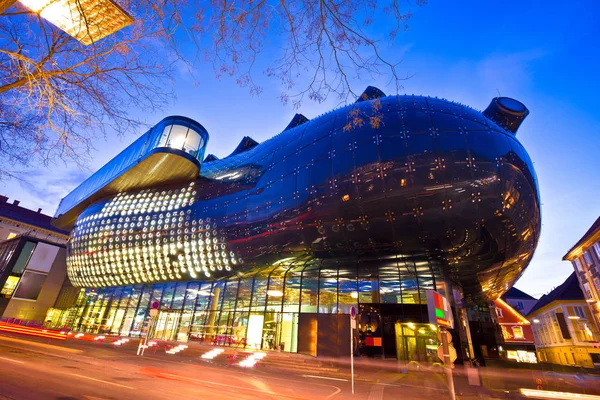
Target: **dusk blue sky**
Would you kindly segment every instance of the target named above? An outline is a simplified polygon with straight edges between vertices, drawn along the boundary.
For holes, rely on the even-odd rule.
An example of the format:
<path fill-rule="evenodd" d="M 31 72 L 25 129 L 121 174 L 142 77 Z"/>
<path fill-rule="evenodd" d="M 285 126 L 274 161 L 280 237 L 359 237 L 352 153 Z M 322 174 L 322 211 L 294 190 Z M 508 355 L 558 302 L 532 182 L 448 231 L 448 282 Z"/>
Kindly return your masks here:
<path fill-rule="evenodd" d="M 538 176 L 542 201 L 542 234 L 534 259 L 516 286 L 534 296 L 540 296 L 561 283 L 572 271 L 571 265 L 560 259 L 600 215 L 600 190 L 598 176 L 600 169 L 600 105 L 598 99 L 600 91 L 600 6 L 594 1 L 452 1 L 430 0 L 426 6 L 415 10 L 407 31 L 400 34 L 395 44 L 381 43 L 384 56 L 393 61 L 404 60 L 399 68 L 402 75 L 414 75 L 404 83 L 403 93 L 436 96 L 460 102 L 483 110 L 498 93 L 521 100 L 531 111 L 517 135 L 531 156 Z M 153 124 L 170 114 L 186 115 L 202 123 L 211 134 L 207 152 L 222 157 L 230 153 L 244 135 L 249 135 L 259 142 L 279 133 L 297 111 L 280 103 L 278 81 L 263 81 L 264 91 L 259 97 L 253 97 L 230 80 L 215 80 L 209 67 L 198 66 L 202 84 L 197 88 L 183 70 L 174 78 L 177 100 L 160 113 L 145 116 L 147 123 Z M 57 165 L 33 170 L 27 175 L 27 181 L 3 181 L 2 194 L 21 200 L 21 205 L 53 214 L 61 198 L 130 143 L 142 132 L 133 132 L 128 137 L 99 139 L 88 171 L 72 166 Z M 305 102 L 299 112 L 311 118 L 329 110 L 337 104 L 334 98 L 322 104 Z M 354 82 L 354 89 L 359 92 L 370 83 L 390 94 L 395 90 L 386 84 L 390 79 L 382 78 L 377 81 Z M 144 110 L 131 110 L 139 115 L 144 115 Z M 374 33 L 384 39 L 385 34 Z"/>

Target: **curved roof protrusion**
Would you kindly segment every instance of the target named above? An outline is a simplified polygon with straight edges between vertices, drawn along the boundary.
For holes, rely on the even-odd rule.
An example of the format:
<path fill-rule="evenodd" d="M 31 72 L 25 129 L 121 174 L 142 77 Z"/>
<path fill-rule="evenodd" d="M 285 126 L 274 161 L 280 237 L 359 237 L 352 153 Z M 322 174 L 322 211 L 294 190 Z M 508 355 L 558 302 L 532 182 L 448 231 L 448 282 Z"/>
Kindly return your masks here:
<path fill-rule="evenodd" d="M 525 105 L 519 101 L 512 98 L 504 97 L 497 97 L 492 99 L 491 104 L 481 113 L 485 116 L 490 119 L 503 128 L 514 134 L 515 134 L 523 121 L 529 114 L 529 111 Z"/>
<path fill-rule="evenodd" d="M 255 141 L 255 140 L 248 136 L 245 136 L 241 141 L 234 151 L 228 156 L 231 156 L 236 155 L 251 149 L 259 144 L 259 143 Z"/>
<path fill-rule="evenodd" d="M 303 114 L 296 113 L 292 120 L 290 122 L 284 130 L 285 131 L 296 127 L 305 123 L 309 121 L 308 117 L 307 119 Z"/>
<path fill-rule="evenodd" d="M 374 99 L 379 98 L 386 97 L 385 93 L 379 89 L 373 86 L 368 86 L 355 102 L 357 103 Z"/>
<path fill-rule="evenodd" d="M 203 163 L 205 162 L 209 162 L 219 160 L 219 158 L 212 154 L 208 154 L 204 160 L 203 159 Z"/>

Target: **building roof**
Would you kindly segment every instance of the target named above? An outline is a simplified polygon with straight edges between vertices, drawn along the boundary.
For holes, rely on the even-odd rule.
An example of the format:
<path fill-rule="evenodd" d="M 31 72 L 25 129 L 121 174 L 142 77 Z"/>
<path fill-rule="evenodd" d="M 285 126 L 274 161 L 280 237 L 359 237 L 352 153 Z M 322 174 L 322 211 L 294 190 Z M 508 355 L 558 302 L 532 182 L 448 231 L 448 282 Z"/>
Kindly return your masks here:
<path fill-rule="evenodd" d="M 532 314 L 538 310 L 554 301 L 579 300 L 585 300 L 584 296 L 575 273 L 574 271 L 564 282 L 549 293 L 542 296 L 529 312 L 528 315 Z"/>
<path fill-rule="evenodd" d="M 5 218 L 26 224 L 35 226 L 41 229 L 48 230 L 64 235 L 69 235 L 69 232 L 57 228 L 50 224 L 52 217 L 48 215 L 41 213 L 41 209 L 38 211 L 34 211 L 20 206 L 14 203 L 8 203 L 6 197 L 2 196 L 2 201 L 0 201 L 0 218 Z"/>
<path fill-rule="evenodd" d="M 523 317 L 523 315 L 516 310 L 502 299 L 498 299 L 494 301 L 496 308 L 500 308 L 503 312 L 498 317 L 498 322 L 502 324 L 523 324 L 530 325 L 529 321 Z"/>
<path fill-rule="evenodd" d="M 501 298 L 506 301 L 508 299 L 514 299 L 533 300 L 538 300 L 526 293 L 520 290 L 515 287 L 512 287 L 512 288 L 502 295 Z"/>
<path fill-rule="evenodd" d="M 582 245 L 587 239 L 595 233 L 600 230 L 600 216 L 592 225 L 588 230 L 572 248 L 567 252 L 563 258 L 563 260 L 567 260 L 569 255 L 576 249 Z"/>

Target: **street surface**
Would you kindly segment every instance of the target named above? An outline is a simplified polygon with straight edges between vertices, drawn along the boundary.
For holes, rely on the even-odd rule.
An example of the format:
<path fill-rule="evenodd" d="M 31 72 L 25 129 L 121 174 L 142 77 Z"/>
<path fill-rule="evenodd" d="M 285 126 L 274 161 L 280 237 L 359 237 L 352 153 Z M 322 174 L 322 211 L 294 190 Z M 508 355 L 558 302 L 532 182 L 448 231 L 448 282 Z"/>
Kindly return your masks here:
<path fill-rule="evenodd" d="M 166 354 L 164 344 L 148 349 L 143 357 L 136 355 L 137 341 L 132 339 L 120 346 L 112 345 L 113 337 L 102 341 L 69 339 L 65 341 L 1 333 L 0 338 L 0 399 L 69 400 L 132 399 L 256 399 L 364 399 L 371 400 L 394 399 L 449 399 L 444 372 L 439 368 L 401 368 L 398 363 L 359 359 L 355 369 L 357 374 L 355 394 L 351 393 L 349 367 L 323 363 L 311 357 L 270 352 L 252 368 L 244 368 L 239 365 L 250 353 L 228 349 L 213 359 L 202 359 L 201 356 L 216 347 L 193 344 L 176 354 Z M 457 399 L 494 398 L 520 398 L 513 389 L 520 387 L 535 388 L 528 371 L 519 371 L 508 377 L 499 370 L 485 378 L 493 384 L 496 379 L 496 391 L 469 385 L 460 370 L 456 369 Z M 563 382 L 558 386 L 591 394 L 599 379 L 575 383 L 570 386 Z M 509 382 L 513 386 L 508 393 L 497 382 Z"/>

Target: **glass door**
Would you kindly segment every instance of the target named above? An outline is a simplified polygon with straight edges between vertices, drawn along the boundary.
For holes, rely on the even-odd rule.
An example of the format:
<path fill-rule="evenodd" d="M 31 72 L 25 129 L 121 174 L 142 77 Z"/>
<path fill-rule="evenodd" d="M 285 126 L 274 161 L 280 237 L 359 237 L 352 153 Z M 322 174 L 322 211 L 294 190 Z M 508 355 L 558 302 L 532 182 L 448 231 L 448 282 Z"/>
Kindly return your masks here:
<path fill-rule="evenodd" d="M 159 312 L 154 330 L 153 338 L 160 340 L 175 340 L 179 321 L 181 316 L 179 312 L 170 312 L 162 311 Z"/>
<path fill-rule="evenodd" d="M 280 339 L 278 344 L 283 351 L 290 352 L 297 352 L 298 321 L 298 313 L 283 313 L 280 325 Z"/>
<path fill-rule="evenodd" d="M 177 341 L 187 342 L 188 340 L 188 335 L 191 322 L 192 318 L 192 313 L 190 312 L 184 312 L 181 316 L 181 321 L 179 325 L 177 336 Z"/>

